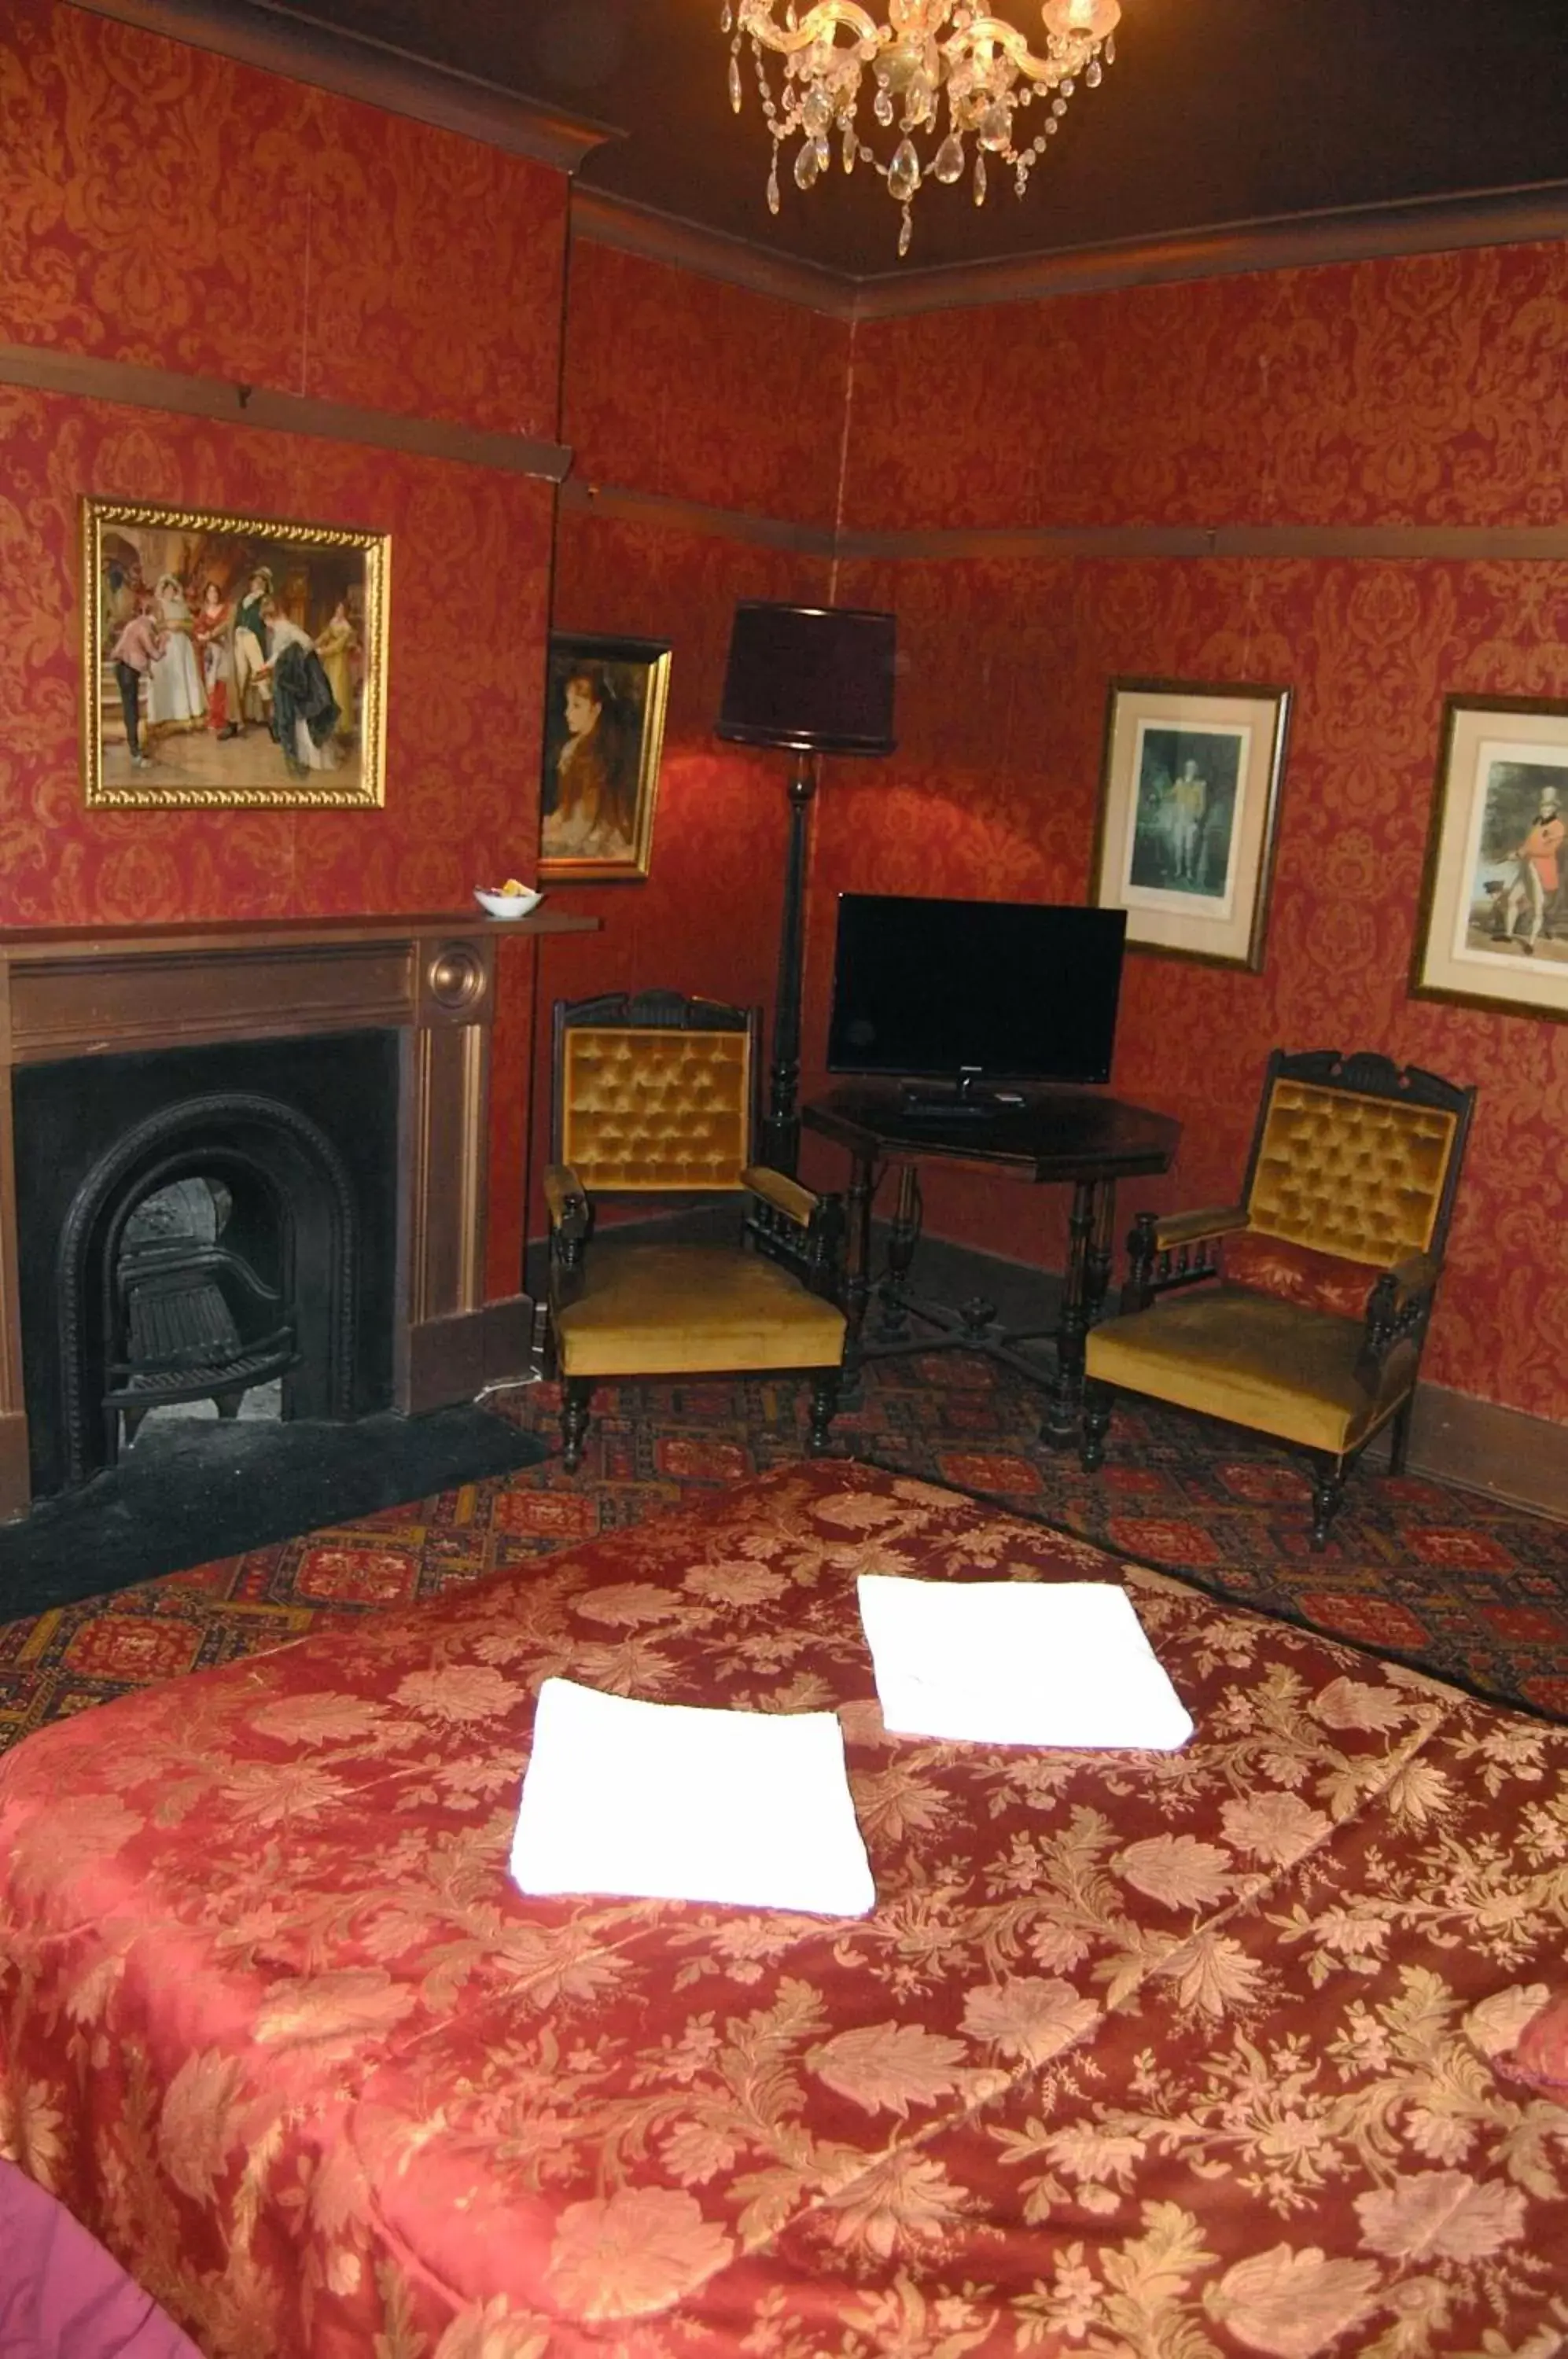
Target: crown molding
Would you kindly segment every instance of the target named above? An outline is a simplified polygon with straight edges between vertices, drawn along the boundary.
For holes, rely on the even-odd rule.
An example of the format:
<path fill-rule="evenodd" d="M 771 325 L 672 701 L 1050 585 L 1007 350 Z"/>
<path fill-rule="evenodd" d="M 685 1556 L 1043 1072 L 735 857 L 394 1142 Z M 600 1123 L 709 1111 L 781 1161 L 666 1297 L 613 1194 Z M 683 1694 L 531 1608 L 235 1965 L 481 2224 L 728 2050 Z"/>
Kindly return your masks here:
<path fill-rule="evenodd" d="M 856 283 L 847 277 L 702 225 L 577 183 L 572 190 L 571 219 L 572 236 L 735 285 L 846 322 L 854 317 Z"/>
<path fill-rule="evenodd" d="M 1157 283 L 1313 266 L 1483 246 L 1561 240 L 1568 236 L 1568 180 L 1520 188 L 1228 225 L 1177 237 L 1103 245 L 1010 259 L 861 278 L 854 284 L 856 320 L 886 319 L 931 310 L 1027 301 Z"/>
<path fill-rule="evenodd" d="M 776 253 L 756 244 L 576 183 L 572 197 L 572 234 L 640 256 L 728 281 L 842 321 L 873 321 L 936 310 L 1022 302 L 1139 286 L 1568 238 L 1568 181 L 1222 226 L 1177 237 L 1115 243 L 994 261 L 853 277 Z"/>
<path fill-rule="evenodd" d="M 430 62 L 378 39 L 347 33 L 266 0 L 72 0 L 89 12 L 204 49 L 269 72 L 483 142 L 572 174 L 593 149 L 623 135 L 612 127 L 530 101 L 482 79 Z"/>

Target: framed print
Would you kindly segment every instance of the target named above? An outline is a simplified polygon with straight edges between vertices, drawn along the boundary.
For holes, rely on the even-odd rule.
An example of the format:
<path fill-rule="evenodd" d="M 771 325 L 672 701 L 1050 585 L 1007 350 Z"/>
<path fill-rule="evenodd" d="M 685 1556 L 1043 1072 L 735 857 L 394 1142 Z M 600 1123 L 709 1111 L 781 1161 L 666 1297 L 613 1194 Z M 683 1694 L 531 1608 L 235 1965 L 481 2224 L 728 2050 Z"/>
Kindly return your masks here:
<path fill-rule="evenodd" d="M 1568 701 L 1447 699 L 1410 981 L 1411 995 L 1563 1018 L 1568 1010 Z"/>
<path fill-rule="evenodd" d="M 83 715 L 84 787 L 89 806 L 378 806 L 384 802 L 387 535 L 89 497 L 82 503 Z"/>
<path fill-rule="evenodd" d="M 1261 966 L 1290 703 L 1288 689 L 1120 679 L 1111 682 L 1092 880 L 1094 904 L 1127 911 L 1127 944 L 1257 973 Z"/>
<path fill-rule="evenodd" d="M 549 640 L 539 878 L 582 882 L 633 880 L 648 876 L 671 653 L 666 642 L 557 634 Z"/>

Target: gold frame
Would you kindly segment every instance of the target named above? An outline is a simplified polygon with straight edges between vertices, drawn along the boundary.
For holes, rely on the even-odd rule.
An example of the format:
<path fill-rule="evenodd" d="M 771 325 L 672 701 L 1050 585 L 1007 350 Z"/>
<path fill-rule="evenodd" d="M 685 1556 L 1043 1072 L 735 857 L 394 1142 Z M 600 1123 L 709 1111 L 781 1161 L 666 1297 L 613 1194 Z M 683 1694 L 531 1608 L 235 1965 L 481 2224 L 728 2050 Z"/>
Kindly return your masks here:
<path fill-rule="evenodd" d="M 1215 685 L 1157 679 L 1116 679 L 1109 685 L 1099 802 L 1091 866 L 1091 904 L 1127 911 L 1127 946 L 1245 972 L 1261 972 L 1291 701 L 1290 690 L 1281 686 Z M 1165 747 L 1149 741 L 1172 739 L 1171 759 L 1182 737 L 1207 741 L 1220 755 L 1209 766 L 1229 772 L 1223 873 L 1214 873 L 1212 830 L 1200 821 L 1196 835 L 1202 875 L 1161 873 L 1175 847 L 1145 815 L 1150 799 L 1156 801 Z"/>
<path fill-rule="evenodd" d="M 385 803 L 387 604 L 391 538 L 387 534 L 201 509 L 114 500 L 86 494 L 82 502 L 82 753 L 85 802 L 92 808 L 379 808 Z M 201 715 L 157 724 L 149 745 L 201 732 L 185 764 L 143 757 L 152 769 L 172 769 L 171 777 L 151 777 L 133 763 L 122 715 L 106 746 L 104 673 L 112 636 L 125 617 L 112 618 L 106 611 L 105 535 L 111 532 L 143 558 L 137 536 L 147 536 L 147 553 L 174 538 L 232 544 L 224 560 L 232 578 L 281 556 L 298 561 L 311 551 L 339 560 L 329 569 L 332 581 L 344 579 L 343 555 L 359 553 L 363 569 L 349 575 L 348 597 L 357 579 L 364 607 L 355 619 L 363 657 L 363 692 L 350 742 L 354 751 L 351 776 L 329 767 L 299 769 L 258 721 L 219 743 Z M 175 574 L 176 587 L 184 594 L 186 576 Z M 192 576 L 198 561 L 192 555 L 186 562 Z M 138 745 L 148 724 L 139 724 Z"/>
<path fill-rule="evenodd" d="M 1410 997 L 1556 1021 L 1568 1020 L 1568 834 L 1558 849 L 1555 908 L 1541 903 L 1532 940 L 1530 904 L 1539 889 L 1519 875 L 1521 838 L 1548 783 L 1559 800 L 1559 816 L 1568 824 L 1568 701 L 1454 696 L 1446 701 L 1409 983 Z"/>
<path fill-rule="evenodd" d="M 550 633 L 547 660 L 545 727 L 541 753 L 539 876 L 539 884 L 642 881 L 649 873 L 654 817 L 667 709 L 671 652 L 669 641 L 558 632 Z M 559 756 L 566 742 L 556 702 L 574 667 L 592 667 L 625 694 L 636 685 L 630 675 L 640 675 L 634 810 L 629 830 L 619 839 L 627 848 L 597 854 L 591 850 L 551 852 L 546 848 Z"/>

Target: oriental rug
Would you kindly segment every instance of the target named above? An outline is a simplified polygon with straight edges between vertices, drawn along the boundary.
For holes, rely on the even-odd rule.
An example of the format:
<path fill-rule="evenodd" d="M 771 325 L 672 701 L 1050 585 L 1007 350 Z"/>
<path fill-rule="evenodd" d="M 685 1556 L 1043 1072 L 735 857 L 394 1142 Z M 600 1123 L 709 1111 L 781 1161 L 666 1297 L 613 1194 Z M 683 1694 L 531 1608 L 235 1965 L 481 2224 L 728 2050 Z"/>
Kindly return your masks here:
<path fill-rule="evenodd" d="M 857 1402 L 834 1420 L 833 1448 L 901 1473 L 916 1473 L 1070 1530 L 1218 1595 L 1425 1669 L 1475 1693 L 1553 1718 L 1568 1719 L 1568 1527 L 1490 1499 L 1412 1476 L 1392 1482 L 1367 1470 L 1353 1480 L 1325 1552 L 1310 1552 L 1307 1491 L 1299 1461 L 1233 1430 L 1145 1403 L 1118 1417 L 1113 1459 L 1096 1478 L 1039 1442 L 1040 1393 L 987 1361 L 950 1353 L 873 1363 Z M 85 1601 L 0 1626 L 0 1744 L 122 1692 L 408 1603 L 621 1527 L 800 1454 L 803 1388 L 786 1382 L 706 1379 L 606 1386 L 598 1394 L 583 1469 L 568 1476 L 556 1451 L 557 1388 L 542 1383 L 496 1397 L 487 1405 L 549 1448 L 541 1462 Z"/>

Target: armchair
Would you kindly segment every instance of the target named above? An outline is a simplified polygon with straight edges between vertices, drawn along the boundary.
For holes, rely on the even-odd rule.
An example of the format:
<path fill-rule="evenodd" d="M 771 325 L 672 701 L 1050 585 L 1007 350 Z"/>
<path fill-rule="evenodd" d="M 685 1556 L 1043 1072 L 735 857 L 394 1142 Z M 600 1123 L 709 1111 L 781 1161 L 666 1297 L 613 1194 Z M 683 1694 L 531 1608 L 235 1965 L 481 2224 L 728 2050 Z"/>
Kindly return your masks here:
<path fill-rule="evenodd" d="M 567 1468 L 580 1464 L 595 1382 L 609 1378 L 757 1371 L 804 1373 L 811 1380 L 808 1449 L 822 1454 L 841 1385 L 846 1322 L 840 1302 L 844 1224 L 842 1201 L 749 1159 L 757 1121 L 757 1012 L 653 990 L 557 1005 L 554 1015 L 552 1159 L 544 1182 L 550 1225 L 549 1353 L 562 1380 L 561 1433 Z M 596 1227 L 598 1205 L 679 1207 L 719 1197 L 744 1208 L 736 1244 L 657 1243 Z"/>
<path fill-rule="evenodd" d="M 1390 1472 L 1402 1471 L 1422 1349 L 1446 1240 L 1475 1093 L 1413 1067 L 1401 1070 L 1378 1054 L 1324 1050 L 1270 1056 L 1241 1198 L 1236 1205 L 1167 1217 L 1141 1213 L 1128 1240 L 1129 1271 L 1118 1314 L 1087 1337 L 1083 1463 L 1092 1473 L 1101 1466 L 1116 1393 L 1132 1392 L 1219 1417 L 1304 1450 L 1313 1472 L 1312 1548 L 1322 1550 L 1349 1470 L 1376 1433 L 1391 1427 Z"/>

